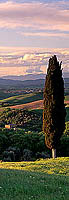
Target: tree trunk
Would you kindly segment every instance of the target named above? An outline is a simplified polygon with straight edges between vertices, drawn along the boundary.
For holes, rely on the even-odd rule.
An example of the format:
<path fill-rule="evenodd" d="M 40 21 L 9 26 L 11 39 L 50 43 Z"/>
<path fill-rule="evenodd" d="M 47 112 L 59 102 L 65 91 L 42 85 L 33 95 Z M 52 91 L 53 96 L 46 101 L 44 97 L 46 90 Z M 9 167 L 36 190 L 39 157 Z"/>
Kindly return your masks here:
<path fill-rule="evenodd" d="M 52 157 L 53 159 L 56 158 L 56 149 L 52 149 Z"/>

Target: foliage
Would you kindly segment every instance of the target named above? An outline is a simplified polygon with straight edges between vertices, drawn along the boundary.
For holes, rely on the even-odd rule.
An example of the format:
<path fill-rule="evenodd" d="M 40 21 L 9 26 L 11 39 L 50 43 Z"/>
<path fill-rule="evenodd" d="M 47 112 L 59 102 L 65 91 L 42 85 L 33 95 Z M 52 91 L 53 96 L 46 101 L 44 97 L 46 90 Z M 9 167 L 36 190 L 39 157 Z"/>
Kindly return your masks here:
<path fill-rule="evenodd" d="M 16 161 L 20 161 L 21 156 L 20 149 L 15 147 L 11 147 L 11 146 L 3 152 L 2 157 L 3 161 L 8 161 L 6 162 L 11 161 L 9 162 Z"/>
<path fill-rule="evenodd" d="M 56 199 L 63 200 L 68 200 L 69 198 L 69 170 L 68 166 L 69 160 L 68 158 L 58 158 L 54 160 L 52 159 L 41 160 L 34 162 L 23 162 L 17 163 L 13 162 L 13 163 L 4 162 L 0 163 L 0 200 L 7 200 L 11 199 L 16 200 L 22 199 L 20 200 L 32 200 L 30 199 L 37 200 L 43 200 L 47 199 L 48 200 L 58 200 Z"/>
<path fill-rule="evenodd" d="M 66 116 L 65 121 L 69 121 L 69 107 L 66 107 Z"/>
<path fill-rule="evenodd" d="M 62 136 L 60 140 L 60 143 L 58 147 L 58 151 L 61 153 L 58 155 L 65 156 L 69 156 L 69 121 L 67 122 L 66 123 L 66 128 L 63 135 Z"/>
<path fill-rule="evenodd" d="M 11 124 L 12 126 L 17 128 L 18 127 L 25 128 L 23 129 L 30 130 L 41 131 L 42 127 L 42 115 L 39 113 L 38 115 L 37 113 L 33 111 L 29 111 L 24 109 L 12 110 L 9 108 L 8 109 L 4 109 L 6 110 L 0 112 L 0 126 L 3 127 L 7 124 Z"/>
<path fill-rule="evenodd" d="M 44 104 L 43 121 L 43 130 L 45 134 L 45 142 L 48 148 L 53 149 L 51 148 L 56 148 L 56 147 L 58 144 L 60 138 L 63 133 L 63 132 L 65 128 L 65 113 L 64 96 L 64 84 L 62 76 L 61 63 L 58 62 L 56 56 L 53 56 L 49 61 L 49 66 L 47 72 L 46 80 L 45 84 L 44 97 Z"/>
<path fill-rule="evenodd" d="M 23 154 L 23 159 L 24 161 L 28 161 L 32 160 L 33 152 L 28 149 L 24 149 Z"/>
<path fill-rule="evenodd" d="M 5 124 L 11 124 L 13 128 L 16 127 L 16 128 L 19 127 L 24 129 L 28 131 L 29 130 L 34 131 L 38 131 L 38 132 L 42 131 L 42 117 L 43 111 L 42 109 L 30 110 L 29 111 L 24 109 L 18 109 L 12 110 L 9 108 L 6 109 L 6 108 L 2 111 L 0 111 L 0 125 L 1 127 L 5 127 Z M 65 121 L 68 121 L 69 119 L 69 107 L 66 107 L 66 117 Z"/>
<path fill-rule="evenodd" d="M 65 124 L 65 128 L 66 127 L 63 135 L 67 136 L 68 138 L 69 134 L 69 122 L 68 120 Z"/>
<path fill-rule="evenodd" d="M 41 157 L 42 158 L 46 158 L 51 156 L 51 153 L 49 149 L 45 147 L 44 134 L 41 132 L 30 131 L 25 131 L 25 129 L 23 129 L 19 128 L 15 130 L 11 129 L 9 130 L 4 128 L 0 128 L 0 159 L 1 159 L 5 161 L 20 161 L 26 159 L 24 158 L 29 158 L 28 156 L 26 157 L 23 156 L 25 155 L 29 155 L 27 154 L 31 151 L 32 152 L 32 156 L 31 157 L 30 155 L 30 160 L 36 159 Z M 69 156 L 69 130 L 68 121 L 66 124 L 66 128 L 64 133 L 61 138 L 60 142 L 57 148 L 57 156 Z M 10 155 L 11 151 L 14 156 L 12 156 Z M 7 156 L 5 156 L 6 154 L 4 153 L 7 153 Z M 26 154 L 23 153 L 26 151 Z M 7 158 L 10 157 L 10 160 Z M 15 160 L 14 158 L 15 155 Z"/>
<path fill-rule="evenodd" d="M 32 157 L 36 158 L 36 153 L 39 152 L 46 151 L 44 140 L 44 136 L 42 132 L 39 133 L 37 132 L 28 131 L 28 132 L 24 130 L 19 129 L 15 131 L 13 129 L 9 130 L 4 128 L 5 129 L 1 129 L 0 132 L 1 139 L 0 142 L 0 154 L 1 156 L 2 154 L 1 159 L 5 160 L 3 159 L 6 157 L 5 155 L 5 151 L 7 152 L 7 160 L 9 155 L 11 159 L 10 152 L 11 150 L 13 155 L 14 152 L 15 156 L 15 161 L 20 160 L 24 160 L 24 150 L 27 149 L 28 151 L 32 151 L 33 155 Z M 18 157 L 17 155 L 18 153 Z M 14 162 L 14 159 L 13 160 Z"/>
<path fill-rule="evenodd" d="M 39 113 L 42 117 L 43 113 L 43 109 L 35 109 L 32 111 L 39 115 Z"/>
<path fill-rule="evenodd" d="M 66 115 L 65 120 L 66 122 L 69 121 L 69 107 L 66 106 L 65 110 L 66 108 Z M 34 110 L 36 114 L 40 114 L 42 117 L 43 113 L 43 109 L 34 109 L 33 112 Z"/>

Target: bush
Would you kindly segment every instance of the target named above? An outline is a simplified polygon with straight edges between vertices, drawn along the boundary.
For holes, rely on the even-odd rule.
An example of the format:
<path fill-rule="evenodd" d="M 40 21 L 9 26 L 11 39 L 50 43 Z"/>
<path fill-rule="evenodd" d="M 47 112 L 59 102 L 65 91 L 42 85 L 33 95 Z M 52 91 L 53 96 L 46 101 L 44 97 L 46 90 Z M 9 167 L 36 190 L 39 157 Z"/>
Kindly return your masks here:
<path fill-rule="evenodd" d="M 34 132 L 30 131 L 26 132 L 25 130 L 19 129 L 15 131 L 12 129 L 10 130 L 3 128 L 4 129 L 0 129 L 0 158 L 4 160 L 5 161 L 11 160 L 12 161 L 16 160 L 14 161 L 28 160 L 28 159 L 30 160 L 35 158 L 36 159 L 41 157 L 44 158 L 50 157 L 51 153 L 51 151 L 45 146 L 44 135 L 42 132 Z M 69 135 L 68 128 L 67 128 L 64 133 L 62 137 L 61 138 L 60 142 L 57 149 L 57 156 L 69 156 Z"/>
<path fill-rule="evenodd" d="M 31 161 L 33 156 L 33 152 L 28 149 L 24 149 L 23 154 L 23 160 L 26 161 Z"/>
<path fill-rule="evenodd" d="M 4 151 L 2 155 L 3 157 L 3 161 L 10 161 L 11 162 L 20 161 L 20 156 L 21 158 L 20 151 L 19 149 L 16 149 L 16 147 L 10 147 L 5 151 Z"/>
<path fill-rule="evenodd" d="M 50 154 L 46 152 L 37 152 L 35 156 L 36 156 L 36 159 L 43 158 L 43 159 L 50 158 Z"/>
<path fill-rule="evenodd" d="M 62 156 L 65 157 L 63 156 L 68 157 L 69 155 L 69 122 L 66 123 L 66 128 L 60 140 L 60 143 L 59 143 L 57 151 L 58 151 L 57 154 L 58 156 Z"/>
<path fill-rule="evenodd" d="M 15 161 L 15 155 L 13 151 L 4 151 L 3 154 L 3 161 L 4 161 L 7 162 L 5 161 L 10 162 Z"/>
<path fill-rule="evenodd" d="M 32 131 L 25 132 L 25 130 L 21 130 L 21 129 L 14 131 L 13 129 L 9 130 L 4 128 L 2 129 L 0 129 L 0 156 L 2 153 L 3 157 L 3 160 L 8 159 L 8 155 L 11 159 L 11 161 L 19 161 L 21 158 L 22 157 L 23 159 L 24 149 L 28 149 L 30 154 L 30 152 L 33 152 L 33 157 L 36 153 L 37 152 L 41 152 L 46 150 L 46 148 L 44 142 L 44 136 L 42 132 L 38 133 L 39 132 L 30 132 Z M 13 155 L 13 153 L 15 155 L 15 159 Z M 27 153 L 28 155 L 28 152 Z M 29 158 L 29 155 L 28 156 Z"/>
<path fill-rule="evenodd" d="M 60 148 L 61 156 L 65 157 L 69 157 L 69 137 L 63 136 L 61 139 L 61 143 Z"/>

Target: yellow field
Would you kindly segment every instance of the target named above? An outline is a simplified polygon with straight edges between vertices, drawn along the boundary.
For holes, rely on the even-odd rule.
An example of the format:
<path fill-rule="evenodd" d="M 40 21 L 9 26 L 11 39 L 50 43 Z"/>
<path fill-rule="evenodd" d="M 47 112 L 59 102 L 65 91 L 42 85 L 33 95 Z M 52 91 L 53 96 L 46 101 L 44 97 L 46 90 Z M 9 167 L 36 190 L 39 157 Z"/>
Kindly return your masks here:
<path fill-rule="evenodd" d="M 69 173 L 69 166 L 68 168 L 69 164 L 69 158 L 67 157 L 60 157 L 62 158 L 50 159 L 43 159 L 37 160 L 33 162 L 0 162 L 0 168 L 3 169 L 12 169 L 21 170 L 35 172 L 41 172 L 49 174 L 55 174 L 59 175 L 57 174 L 63 175 L 67 175 L 68 177 Z"/>

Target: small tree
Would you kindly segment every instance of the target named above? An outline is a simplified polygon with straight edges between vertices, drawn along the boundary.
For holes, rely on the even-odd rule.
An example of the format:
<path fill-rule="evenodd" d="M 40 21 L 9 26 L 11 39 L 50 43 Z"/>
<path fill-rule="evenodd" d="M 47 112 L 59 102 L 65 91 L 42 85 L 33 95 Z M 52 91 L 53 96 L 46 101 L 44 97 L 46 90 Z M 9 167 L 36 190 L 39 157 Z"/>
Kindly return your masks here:
<path fill-rule="evenodd" d="M 49 59 L 49 64 L 48 68 L 47 73 L 45 84 L 44 95 L 44 102 L 43 119 L 43 130 L 45 134 L 45 143 L 48 148 L 52 149 L 52 157 L 55 158 L 56 156 L 56 149 L 60 139 L 61 135 L 62 135 L 65 128 L 65 116 L 66 114 L 64 102 L 64 82 L 62 76 L 61 63 L 59 64 L 55 55 L 53 57 Z"/>

